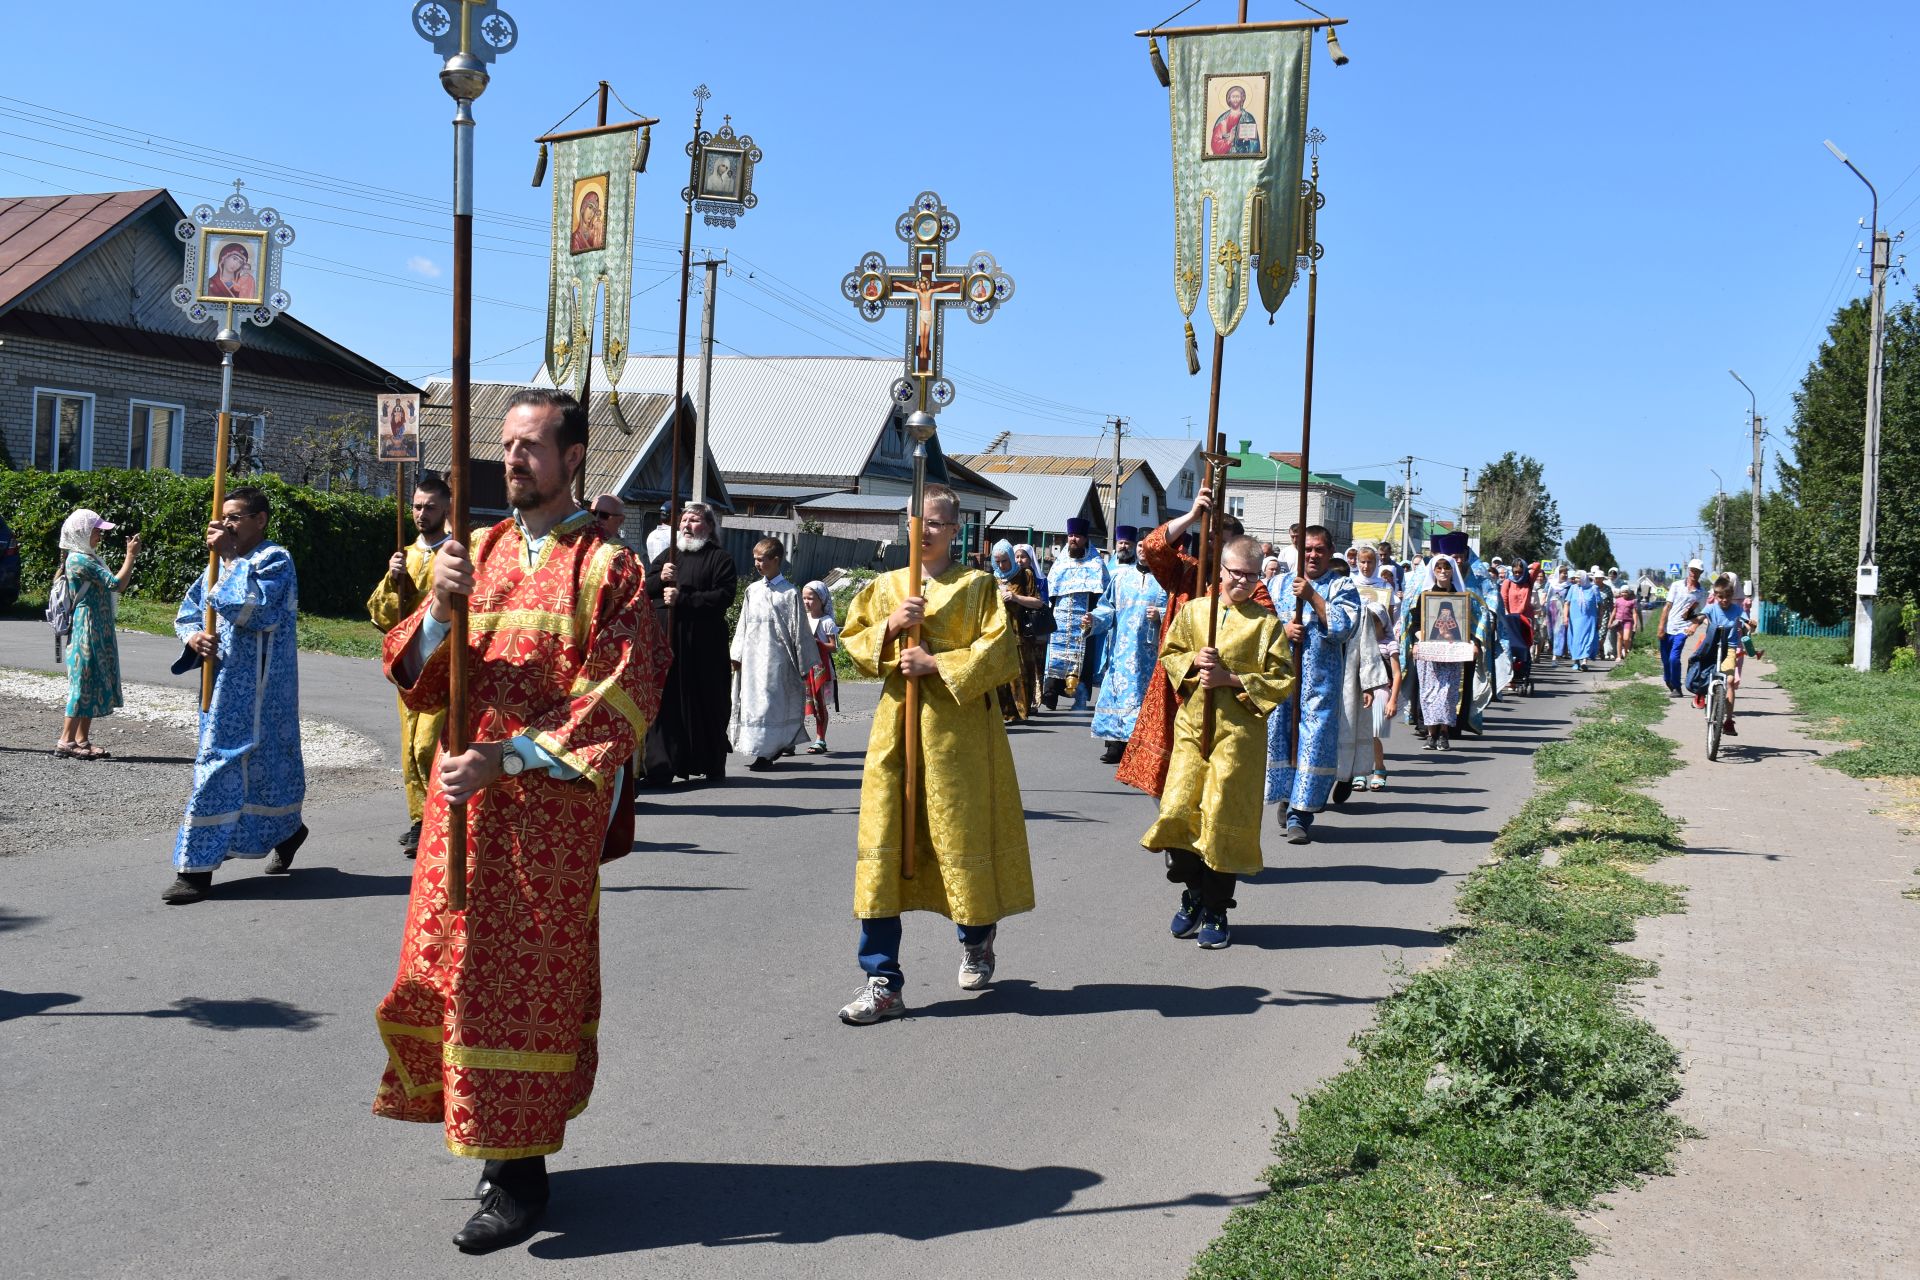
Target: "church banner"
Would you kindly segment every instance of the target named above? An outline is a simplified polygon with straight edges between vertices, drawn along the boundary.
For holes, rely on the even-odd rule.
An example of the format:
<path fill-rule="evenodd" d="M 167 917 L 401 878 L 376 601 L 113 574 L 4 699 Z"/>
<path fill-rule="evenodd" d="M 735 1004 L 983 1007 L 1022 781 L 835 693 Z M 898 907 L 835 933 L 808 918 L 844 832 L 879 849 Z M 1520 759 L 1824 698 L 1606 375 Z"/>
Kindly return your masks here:
<path fill-rule="evenodd" d="M 1175 283 L 1179 306 L 1190 322 L 1204 285 L 1215 333 L 1223 337 L 1234 332 L 1248 305 L 1250 280 L 1256 271 L 1261 304 L 1270 313 L 1277 311 L 1293 284 L 1307 113 L 1311 30 L 1253 30 L 1169 34 L 1170 105 L 1175 191 Z M 1212 202 L 1210 237 L 1202 204 Z"/>
<path fill-rule="evenodd" d="M 639 121 L 542 138 L 551 145 L 553 208 L 549 294 L 545 360 L 553 385 L 581 396 L 587 383 L 597 291 L 604 289 L 604 321 L 600 349 L 610 390 L 616 386 L 627 357 L 632 264 L 632 240 Z"/>

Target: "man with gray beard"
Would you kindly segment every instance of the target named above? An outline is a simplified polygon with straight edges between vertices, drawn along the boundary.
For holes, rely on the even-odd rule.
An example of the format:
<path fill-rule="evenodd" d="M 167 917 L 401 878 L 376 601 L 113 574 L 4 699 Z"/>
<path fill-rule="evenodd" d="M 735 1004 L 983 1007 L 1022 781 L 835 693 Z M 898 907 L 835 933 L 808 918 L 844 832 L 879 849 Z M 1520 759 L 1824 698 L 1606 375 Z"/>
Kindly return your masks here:
<path fill-rule="evenodd" d="M 649 728 L 643 764 L 650 785 L 665 786 L 679 778 L 704 777 L 709 784 L 724 782 L 729 745 L 726 734 L 731 715 L 731 675 L 726 614 L 736 598 L 737 571 L 731 557 L 718 542 L 711 508 L 696 501 L 683 507 L 675 543 L 649 560 L 646 592 L 655 605 L 660 623 L 670 638 L 673 656 L 656 722 Z"/>

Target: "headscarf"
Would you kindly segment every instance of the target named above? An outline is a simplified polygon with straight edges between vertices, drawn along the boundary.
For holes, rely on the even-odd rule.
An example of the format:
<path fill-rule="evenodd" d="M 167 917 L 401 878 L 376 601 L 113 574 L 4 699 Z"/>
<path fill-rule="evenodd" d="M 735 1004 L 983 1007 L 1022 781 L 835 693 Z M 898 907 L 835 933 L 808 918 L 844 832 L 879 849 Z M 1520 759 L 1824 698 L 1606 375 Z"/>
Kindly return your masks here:
<path fill-rule="evenodd" d="M 997 579 L 1003 582 L 1011 579 L 1018 569 L 1013 543 L 1006 539 L 1000 539 L 992 545 L 989 563 Z M 999 567 L 998 558 L 1004 554 L 1007 561 L 1007 567 L 1004 571 Z"/>
<path fill-rule="evenodd" d="M 1023 542 L 1014 546 L 1015 553 L 1024 552 L 1027 558 L 1026 562 L 1035 579 L 1035 593 L 1042 602 L 1043 606 L 1049 601 L 1046 586 L 1046 573 L 1032 544 Z M 1020 562 L 1016 559 L 1016 566 Z"/>
<path fill-rule="evenodd" d="M 824 605 L 824 616 L 837 622 L 833 597 L 823 582 L 818 580 L 806 582 L 803 592 L 808 591 L 817 592 Z"/>
<path fill-rule="evenodd" d="M 72 512 L 62 525 L 58 545 L 65 551 L 89 555 L 94 553 L 92 535 L 95 529 L 113 529 L 115 525 L 105 520 L 95 511 L 81 507 Z"/>

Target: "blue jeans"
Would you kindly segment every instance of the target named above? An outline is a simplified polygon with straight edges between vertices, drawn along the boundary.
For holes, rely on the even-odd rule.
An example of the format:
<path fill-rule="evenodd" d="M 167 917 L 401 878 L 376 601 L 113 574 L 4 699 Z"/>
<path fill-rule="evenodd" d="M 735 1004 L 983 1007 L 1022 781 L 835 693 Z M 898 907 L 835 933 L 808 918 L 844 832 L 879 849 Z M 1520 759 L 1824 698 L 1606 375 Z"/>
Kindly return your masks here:
<path fill-rule="evenodd" d="M 1660 650 L 1663 669 L 1663 679 L 1670 691 L 1677 692 L 1681 691 L 1681 659 L 1685 636 L 1662 633 L 1660 640 Z"/>
<path fill-rule="evenodd" d="M 899 916 L 859 920 L 858 959 L 862 970 L 871 977 L 881 977 L 897 991 L 905 983 L 900 961 L 902 937 L 902 922 Z M 979 945 L 987 940 L 995 926 L 956 924 L 959 941 L 964 945 Z"/>

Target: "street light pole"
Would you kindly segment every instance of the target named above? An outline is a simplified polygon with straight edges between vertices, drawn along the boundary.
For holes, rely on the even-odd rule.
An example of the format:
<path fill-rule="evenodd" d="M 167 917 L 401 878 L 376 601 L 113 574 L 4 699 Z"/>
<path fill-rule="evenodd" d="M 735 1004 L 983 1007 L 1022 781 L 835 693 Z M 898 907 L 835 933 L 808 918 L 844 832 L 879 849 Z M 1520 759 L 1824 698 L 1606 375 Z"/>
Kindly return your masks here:
<path fill-rule="evenodd" d="M 1710 474 L 1714 474 L 1716 481 L 1716 496 L 1714 522 L 1714 557 L 1713 564 L 1716 571 L 1724 569 L 1723 513 L 1725 500 L 1724 485 L 1721 477 L 1717 470 L 1709 467 Z"/>
<path fill-rule="evenodd" d="M 1872 198 L 1872 239 L 1870 316 L 1870 357 L 1863 456 L 1858 569 L 1854 631 L 1853 669 L 1864 673 L 1870 669 L 1873 625 L 1873 599 L 1877 591 L 1876 551 L 1878 482 L 1884 346 L 1884 284 L 1890 261 L 1890 238 L 1879 226 L 1877 189 L 1829 139 L 1823 145 L 1867 186 Z"/>
<path fill-rule="evenodd" d="M 1750 394 L 1750 422 L 1753 458 L 1749 470 L 1751 485 L 1749 567 L 1747 585 L 1753 597 L 1756 614 L 1754 621 L 1758 625 L 1758 612 L 1762 598 L 1759 584 L 1760 572 L 1760 517 L 1764 469 L 1762 448 L 1763 434 L 1762 418 L 1757 412 L 1757 399 L 1752 390 L 1737 373 L 1729 368 L 1729 372 Z"/>

